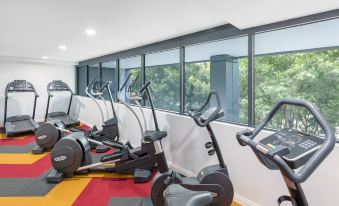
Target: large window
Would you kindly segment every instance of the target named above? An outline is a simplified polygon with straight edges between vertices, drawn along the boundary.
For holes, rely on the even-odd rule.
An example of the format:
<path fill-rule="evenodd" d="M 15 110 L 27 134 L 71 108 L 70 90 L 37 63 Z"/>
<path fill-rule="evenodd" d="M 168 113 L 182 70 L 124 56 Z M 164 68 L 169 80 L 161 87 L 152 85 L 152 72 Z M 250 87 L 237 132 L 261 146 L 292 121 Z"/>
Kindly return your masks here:
<path fill-rule="evenodd" d="M 247 30 L 238 30 L 230 25 L 224 28 L 219 27 L 212 30 L 141 47 L 132 50 L 134 54 L 145 55 L 145 69 L 140 56 L 119 59 L 119 85 L 123 84 L 128 76 L 132 74 L 129 84 L 134 84 L 133 91 L 139 90 L 143 80 L 152 82 L 152 91 L 154 98 L 155 107 L 160 109 L 184 113 L 202 105 L 210 91 L 215 91 L 219 93 L 225 116 L 220 120 L 251 125 L 258 124 L 277 101 L 282 98 L 290 98 L 305 99 L 317 105 L 339 135 L 339 18 L 325 12 L 321 17 L 327 16 L 327 20 L 319 19 L 320 15 L 314 15 L 310 18 L 299 18 L 289 21 L 272 24 Z M 282 108 L 277 116 L 270 122 L 269 127 L 275 129 L 291 126 L 310 132 L 319 133 L 320 129 L 316 125 L 311 115 L 303 109 L 289 106 Z M 105 62 L 100 65 L 96 64 L 78 67 L 78 93 L 84 95 L 85 88 L 92 77 L 99 74 L 106 80 L 115 81 L 117 73 L 114 62 Z M 126 97 L 126 87 L 121 92 L 121 98 L 129 102 Z M 131 54 L 131 50 L 119 52 L 119 58 L 125 53 L 127 57 Z M 314 19 L 314 22 L 305 22 L 305 19 Z M 180 50 L 185 55 L 180 59 Z M 117 58 L 117 54 L 112 54 L 112 59 Z M 214 40 L 218 36 L 225 39 Z M 116 91 L 120 88 L 112 88 L 112 92 Z M 185 65 L 181 72 L 181 65 Z M 262 28 L 268 29 L 263 32 Z M 147 107 L 149 102 L 145 101 Z M 206 39 L 204 43 L 200 41 Z M 182 71 L 184 76 L 180 76 Z M 112 86 L 118 85 L 116 82 Z M 179 96 L 183 94 L 183 99 Z"/>
<path fill-rule="evenodd" d="M 116 101 L 115 81 L 116 71 L 116 61 L 112 61 L 108 62 L 103 62 L 101 65 L 101 79 L 104 81 L 111 81 L 112 83 L 110 88 L 114 102 L 115 101 Z M 107 100 L 109 100 L 109 96 L 106 91 L 104 98 Z"/>
<path fill-rule="evenodd" d="M 332 20 L 279 30 L 256 34 L 255 43 L 255 120 L 257 125 L 264 116 L 279 99 L 288 97 L 292 98 L 305 99 L 317 105 L 328 120 L 336 130 L 337 134 L 339 133 L 339 51 L 339 19 Z M 303 110 L 294 108 L 292 113 L 290 108 L 283 108 L 280 115 L 271 122 L 270 127 L 277 129 L 288 125 L 301 128 L 305 131 L 317 133 L 320 129 L 310 120 L 311 116 Z"/>
<path fill-rule="evenodd" d="M 89 81 L 88 83 L 95 78 L 96 78 L 97 81 L 100 77 L 100 65 L 98 64 L 91 64 L 93 65 L 89 65 L 88 68 L 88 81 Z"/>
<path fill-rule="evenodd" d="M 87 72 L 87 66 L 82 66 L 78 67 L 78 72 L 77 85 L 78 83 L 77 87 L 77 91 L 78 95 L 85 96 L 86 96 L 85 89 L 87 85 L 87 77 L 88 79 Z"/>
<path fill-rule="evenodd" d="M 161 109 L 179 112 L 180 100 L 179 93 L 180 95 L 179 70 L 180 65 L 179 62 L 179 49 L 175 49 L 166 51 L 150 54 L 145 55 L 145 69 L 146 81 L 151 81 L 152 83 L 151 87 L 154 99 L 154 106 Z"/>
<path fill-rule="evenodd" d="M 122 86 L 126 80 L 127 77 L 131 74 L 132 74 L 128 83 L 127 86 L 130 84 L 133 84 L 133 88 L 131 88 L 135 91 L 139 90 L 142 85 L 141 66 L 141 58 L 142 57 L 138 56 L 137 57 L 133 57 L 120 60 L 120 84 L 118 85 Z M 127 99 L 126 92 L 126 87 L 124 87 L 121 92 L 120 97 L 123 100 L 127 102 L 131 102 Z"/>
<path fill-rule="evenodd" d="M 219 94 L 225 114 L 223 120 L 234 122 L 247 123 L 248 119 L 247 82 L 248 39 L 246 36 L 237 38 L 203 44 L 186 47 L 185 56 L 185 96 L 184 103 L 185 111 L 196 108 L 202 105 L 206 99 L 210 91 L 215 91 Z"/>

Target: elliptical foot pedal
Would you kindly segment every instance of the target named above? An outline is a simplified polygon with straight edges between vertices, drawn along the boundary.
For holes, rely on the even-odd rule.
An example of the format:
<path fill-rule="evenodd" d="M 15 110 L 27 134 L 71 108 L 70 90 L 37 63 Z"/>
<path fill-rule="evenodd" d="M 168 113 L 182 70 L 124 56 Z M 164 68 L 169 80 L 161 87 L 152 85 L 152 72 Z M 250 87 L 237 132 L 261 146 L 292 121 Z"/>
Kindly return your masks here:
<path fill-rule="evenodd" d="M 109 149 L 109 148 L 99 145 L 96 147 L 96 153 L 104 153 L 108 151 Z"/>
<path fill-rule="evenodd" d="M 134 172 L 134 183 L 143 183 L 148 181 L 151 174 L 151 171 L 147 170 L 141 169 L 136 168 Z"/>
<path fill-rule="evenodd" d="M 47 151 L 47 149 L 46 148 L 37 146 L 38 147 L 33 148 L 32 151 L 33 154 L 41 154 Z"/>
<path fill-rule="evenodd" d="M 47 182 L 52 183 L 58 183 L 62 181 L 64 177 L 64 174 L 59 172 L 55 170 L 54 170 L 46 177 L 47 181 Z"/>

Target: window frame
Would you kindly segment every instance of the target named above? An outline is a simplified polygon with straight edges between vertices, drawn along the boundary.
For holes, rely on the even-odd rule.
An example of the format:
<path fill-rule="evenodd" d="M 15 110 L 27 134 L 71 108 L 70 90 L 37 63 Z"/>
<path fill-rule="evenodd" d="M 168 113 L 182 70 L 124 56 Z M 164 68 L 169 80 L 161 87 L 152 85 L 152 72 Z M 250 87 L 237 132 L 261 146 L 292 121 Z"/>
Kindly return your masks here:
<path fill-rule="evenodd" d="M 334 10 L 306 16 L 269 24 L 241 30 L 230 24 L 224 25 L 198 32 L 146 45 L 132 49 L 130 49 L 95 58 L 82 61 L 76 66 L 77 70 L 77 89 L 79 92 L 79 71 L 80 67 L 96 63 L 100 63 L 114 60 L 117 61 L 116 68 L 116 77 L 117 79 L 115 89 L 119 90 L 120 85 L 120 60 L 131 57 L 141 56 L 141 64 L 142 84 L 144 84 L 146 79 L 145 74 L 145 55 L 179 48 L 180 55 L 179 62 L 179 67 L 180 77 L 179 82 L 180 94 L 179 98 L 180 102 L 179 108 L 180 106 L 179 112 L 160 109 L 156 109 L 158 110 L 176 114 L 187 115 L 184 111 L 185 91 L 185 64 L 194 62 L 185 62 L 185 47 L 192 46 L 217 41 L 236 38 L 244 36 L 248 36 L 248 52 L 247 56 L 248 60 L 248 80 L 247 88 L 248 96 L 248 124 L 235 122 L 226 122 L 232 124 L 252 127 L 255 126 L 255 70 L 254 66 L 255 60 L 255 35 L 261 33 L 290 28 L 306 25 L 329 20 L 339 18 L 339 9 Z M 321 49 L 329 49 L 327 48 L 318 48 Z M 148 108 L 144 103 L 144 107 Z M 88 66 L 87 68 L 87 75 L 88 73 Z"/>

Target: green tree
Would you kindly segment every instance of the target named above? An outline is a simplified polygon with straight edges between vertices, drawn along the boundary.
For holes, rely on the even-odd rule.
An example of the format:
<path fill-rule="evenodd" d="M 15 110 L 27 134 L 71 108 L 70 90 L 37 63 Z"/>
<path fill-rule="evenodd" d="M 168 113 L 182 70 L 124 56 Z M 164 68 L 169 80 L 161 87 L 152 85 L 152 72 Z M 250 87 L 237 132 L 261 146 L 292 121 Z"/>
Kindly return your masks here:
<path fill-rule="evenodd" d="M 279 99 L 288 97 L 292 98 L 305 99 L 317 105 L 333 127 L 339 129 L 339 109 L 339 49 L 327 50 L 298 53 L 290 53 L 275 55 L 256 56 L 255 61 L 255 101 L 256 123 L 264 116 Z M 271 121 L 271 127 L 276 128 L 280 128 L 287 125 L 291 126 L 291 124 L 308 132 L 319 133 L 320 129 L 314 121 L 312 116 L 306 110 L 285 107 L 281 109 L 281 114 Z"/>
<path fill-rule="evenodd" d="M 179 112 L 179 87 L 180 89 L 179 82 L 179 64 L 172 64 L 170 65 L 162 65 L 158 66 L 146 67 L 146 81 L 151 81 L 152 83 L 151 87 L 154 98 L 154 104 L 156 108 L 173 111 Z"/>

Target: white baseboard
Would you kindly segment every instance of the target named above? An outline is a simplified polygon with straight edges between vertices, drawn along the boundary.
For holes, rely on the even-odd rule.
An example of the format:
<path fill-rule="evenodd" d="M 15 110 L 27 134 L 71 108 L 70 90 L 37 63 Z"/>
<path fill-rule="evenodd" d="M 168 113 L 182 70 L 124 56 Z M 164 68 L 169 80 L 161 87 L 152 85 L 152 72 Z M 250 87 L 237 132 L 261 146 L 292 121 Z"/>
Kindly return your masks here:
<path fill-rule="evenodd" d="M 235 193 L 234 196 L 234 201 L 241 205 L 242 206 L 261 206 L 261 205 L 244 197 L 237 193 Z"/>
<path fill-rule="evenodd" d="M 234 201 L 238 203 L 243 206 L 261 206 L 261 205 L 248 199 L 241 195 L 237 193 L 235 193 L 234 196 Z M 182 167 L 171 162 L 168 162 L 169 167 L 175 171 L 181 174 L 189 177 L 192 176 L 196 176 L 196 174 L 191 171 L 188 170 Z"/>

